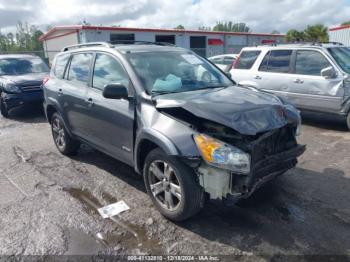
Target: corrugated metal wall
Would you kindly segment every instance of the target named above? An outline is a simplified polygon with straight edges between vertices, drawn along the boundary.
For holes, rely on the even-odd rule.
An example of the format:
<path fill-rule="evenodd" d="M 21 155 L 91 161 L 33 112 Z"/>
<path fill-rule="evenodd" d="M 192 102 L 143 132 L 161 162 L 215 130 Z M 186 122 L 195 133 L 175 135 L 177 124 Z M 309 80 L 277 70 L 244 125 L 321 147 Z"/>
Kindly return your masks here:
<path fill-rule="evenodd" d="M 350 28 L 343 28 L 345 29 L 340 29 L 332 31 L 330 29 L 329 33 L 329 37 L 331 42 L 339 42 L 345 45 L 350 46 Z"/>

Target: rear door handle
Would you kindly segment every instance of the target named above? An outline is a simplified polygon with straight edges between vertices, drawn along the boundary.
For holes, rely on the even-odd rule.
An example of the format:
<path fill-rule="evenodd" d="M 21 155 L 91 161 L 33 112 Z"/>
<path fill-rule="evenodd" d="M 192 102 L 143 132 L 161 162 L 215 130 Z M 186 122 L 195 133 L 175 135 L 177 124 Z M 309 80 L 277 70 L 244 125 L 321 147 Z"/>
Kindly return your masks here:
<path fill-rule="evenodd" d="M 297 83 L 302 84 L 304 81 L 300 79 L 296 79 L 295 78 L 294 83 Z"/>
<path fill-rule="evenodd" d="M 254 78 L 258 80 L 261 80 L 262 78 L 262 77 L 258 75 L 257 74 Z"/>
<path fill-rule="evenodd" d="M 93 99 L 92 98 L 88 98 L 87 101 L 89 105 L 89 106 L 93 106 L 94 104 Z"/>

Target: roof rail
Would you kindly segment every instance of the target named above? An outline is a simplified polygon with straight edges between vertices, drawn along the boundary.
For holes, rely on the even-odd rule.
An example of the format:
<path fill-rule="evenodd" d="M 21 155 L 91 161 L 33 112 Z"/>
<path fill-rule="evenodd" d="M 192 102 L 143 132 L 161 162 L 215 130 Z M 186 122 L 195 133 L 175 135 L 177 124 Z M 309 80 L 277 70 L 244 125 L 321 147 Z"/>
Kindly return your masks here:
<path fill-rule="evenodd" d="M 342 43 L 338 42 L 312 42 L 300 41 L 296 41 L 294 42 L 276 43 L 267 44 L 259 45 L 256 46 L 272 46 L 289 45 L 305 45 L 318 46 L 322 46 L 322 44 L 330 44 L 339 45 L 343 45 Z"/>
<path fill-rule="evenodd" d="M 171 43 L 165 42 L 154 42 L 150 41 L 134 40 L 117 40 L 113 41 L 107 42 L 113 45 L 118 45 L 118 44 L 122 45 L 131 44 L 147 44 L 154 45 L 171 46 L 177 46 Z"/>
<path fill-rule="evenodd" d="M 93 46 L 100 46 L 109 47 L 109 48 L 113 47 L 112 45 L 106 42 L 91 42 L 87 43 L 79 44 L 67 46 L 62 49 L 61 52 L 63 52 L 67 51 L 71 49 L 79 48 Z"/>
<path fill-rule="evenodd" d="M 326 42 L 318 42 L 321 44 L 330 44 L 339 45 L 343 45 L 343 43 L 332 41 L 328 42 L 330 41 Z"/>

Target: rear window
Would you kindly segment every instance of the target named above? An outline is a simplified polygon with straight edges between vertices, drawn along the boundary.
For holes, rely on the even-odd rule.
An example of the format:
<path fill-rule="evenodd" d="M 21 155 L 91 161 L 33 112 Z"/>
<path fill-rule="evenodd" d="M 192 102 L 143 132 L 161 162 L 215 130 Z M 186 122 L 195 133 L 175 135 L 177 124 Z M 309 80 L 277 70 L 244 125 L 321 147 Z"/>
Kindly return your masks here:
<path fill-rule="evenodd" d="M 262 62 L 260 66 L 259 71 L 273 72 L 280 73 L 288 73 L 290 70 L 290 63 L 292 52 L 292 50 L 275 50 L 267 53 Z"/>
<path fill-rule="evenodd" d="M 65 69 L 70 55 L 66 54 L 62 55 L 59 55 L 56 59 L 55 64 L 53 70 L 54 75 L 58 78 L 61 78 L 61 80 L 64 76 Z"/>
<path fill-rule="evenodd" d="M 250 69 L 253 65 L 261 52 L 262 51 L 242 51 L 240 55 L 237 63 L 235 66 L 236 69 Z"/>

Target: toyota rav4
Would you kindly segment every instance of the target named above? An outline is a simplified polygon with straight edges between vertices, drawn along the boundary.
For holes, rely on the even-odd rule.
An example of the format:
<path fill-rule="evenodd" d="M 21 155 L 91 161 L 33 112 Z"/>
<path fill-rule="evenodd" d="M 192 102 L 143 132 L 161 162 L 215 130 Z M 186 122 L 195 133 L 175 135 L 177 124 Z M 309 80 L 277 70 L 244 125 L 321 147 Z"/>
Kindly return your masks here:
<path fill-rule="evenodd" d="M 297 163 L 297 158 L 305 151 L 305 146 L 297 144 L 296 138 L 300 123 L 299 112 L 291 105 L 274 95 L 251 88 L 239 86 L 209 62 L 188 50 L 177 47 L 157 44 L 141 44 L 113 45 L 106 43 L 88 43 L 65 48 L 56 57 L 53 63 L 50 78 L 44 82 L 44 106 L 48 120 L 51 125 L 54 142 L 61 153 L 67 155 L 76 153 L 81 142 L 85 143 L 113 157 L 134 167 L 136 172 L 143 175 L 146 189 L 154 204 L 163 215 L 172 220 L 178 221 L 186 219 L 198 212 L 207 198 L 235 201 L 249 196 L 262 184 L 294 167 Z"/>

